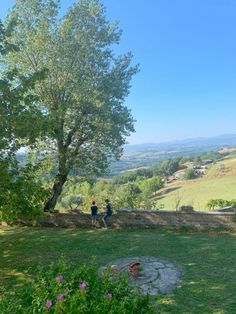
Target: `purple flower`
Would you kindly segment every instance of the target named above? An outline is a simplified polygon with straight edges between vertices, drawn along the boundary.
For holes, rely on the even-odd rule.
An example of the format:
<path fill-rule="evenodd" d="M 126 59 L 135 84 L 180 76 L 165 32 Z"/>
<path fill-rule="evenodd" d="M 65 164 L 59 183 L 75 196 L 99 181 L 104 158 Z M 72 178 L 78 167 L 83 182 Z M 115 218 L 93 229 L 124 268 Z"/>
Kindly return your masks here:
<path fill-rule="evenodd" d="M 56 281 L 59 282 L 63 280 L 63 275 L 57 275 L 55 278 Z"/>
<path fill-rule="evenodd" d="M 65 294 L 61 293 L 57 295 L 56 299 L 57 301 L 61 301 L 63 299 L 64 295 Z"/>
<path fill-rule="evenodd" d="M 51 300 L 47 300 L 45 304 L 45 306 L 48 310 L 52 305 L 52 301 Z"/>
<path fill-rule="evenodd" d="M 111 299 L 112 298 L 112 294 L 113 293 L 109 292 L 107 293 L 107 297 Z"/>
<path fill-rule="evenodd" d="M 79 285 L 80 289 L 85 289 L 87 287 L 87 283 L 82 281 L 82 283 L 81 281 Z"/>

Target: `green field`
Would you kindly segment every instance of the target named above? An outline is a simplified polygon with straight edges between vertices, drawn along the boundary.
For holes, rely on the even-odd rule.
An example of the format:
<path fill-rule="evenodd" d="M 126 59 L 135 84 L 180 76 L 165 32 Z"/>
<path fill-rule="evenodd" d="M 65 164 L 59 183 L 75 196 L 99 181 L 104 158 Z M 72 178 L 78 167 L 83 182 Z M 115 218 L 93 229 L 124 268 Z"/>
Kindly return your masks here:
<path fill-rule="evenodd" d="M 87 231 L 51 229 L 40 229 L 20 228 L 18 229 L 0 229 L 0 242 L 1 248 L 0 263 L 1 267 L 0 276 L 1 290 L 4 286 L 8 292 L 12 293 L 33 276 L 37 265 L 41 263 L 47 265 L 63 254 L 75 265 L 88 260 L 90 256 L 94 256 L 98 266 L 104 265 L 119 258 L 127 256 L 156 256 L 176 262 L 181 269 L 181 284 L 169 295 L 161 295 L 153 298 L 153 303 L 156 309 L 156 313 L 188 314 L 192 313 L 201 314 L 232 314 L 236 313 L 236 301 L 235 297 L 236 283 L 236 233 L 201 233 L 160 230 L 147 230 Z"/>
<path fill-rule="evenodd" d="M 196 210 L 200 210 L 202 211 L 206 210 L 206 204 L 208 200 L 213 198 L 216 199 L 218 198 L 230 200 L 236 198 L 236 158 L 231 159 L 226 159 L 218 162 L 210 167 L 204 177 L 192 180 L 178 180 L 171 184 L 169 184 L 164 188 L 158 192 L 155 198 L 157 200 L 157 204 L 164 204 L 164 209 L 168 209 L 172 210 L 176 208 L 177 201 L 179 200 L 180 204 L 178 205 L 192 205 Z"/>

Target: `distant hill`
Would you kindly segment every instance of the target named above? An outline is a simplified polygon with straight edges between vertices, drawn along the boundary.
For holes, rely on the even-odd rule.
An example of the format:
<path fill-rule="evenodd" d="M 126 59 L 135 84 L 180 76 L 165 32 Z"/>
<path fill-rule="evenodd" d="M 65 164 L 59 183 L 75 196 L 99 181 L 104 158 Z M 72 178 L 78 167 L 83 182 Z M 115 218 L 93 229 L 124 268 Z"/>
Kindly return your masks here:
<path fill-rule="evenodd" d="M 111 164 L 111 174 L 117 174 L 122 171 L 144 167 L 150 166 L 153 164 L 155 164 L 164 159 L 179 157 L 184 156 L 190 156 L 198 154 L 209 151 L 218 150 L 216 149 L 231 147 L 236 146 L 236 134 L 228 134 L 219 136 L 206 138 L 196 138 L 181 140 L 172 141 L 164 143 L 147 143 L 135 145 L 124 145 L 124 153 L 120 161 L 113 161 Z M 22 152 L 17 154 L 18 160 L 23 161 L 26 153 Z"/>
<path fill-rule="evenodd" d="M 171 150 L 182 147 L 184 148 L 197 147 L 208 147 L 216 148 L 228 146 L 236 146 L 236 134 L 224 134 L 226 135 L 222 135 L 214 137 L 203 137 L 186 139 L 182 140 L 178 140 L 160 143 L 146 143 L 142 144 L 130 145 L 129 144 L 124 146 L 124 153 L 133 152 L 160 150 Z"/>
<path fill-rule="evenodd" d="M 124 153 L 121 160 L 112 162 L 111 167 L 111 171 L 114 175 L 124 170 L 135 169 L 141 167 L 149 166 L 160 161 L 164 159 L 173 158 L 183 156 L 188 156 L 195 155 L 199 153 L 216 150 L 220 148 L 227 147 L 236 146 L 236 134 L 224 134 L 226 135 L 215 136 L 217 137 L 195 138 L 180 140 L 172 141 L 164 143 L 147 143 L 135 145 L 124 145 Z"/>

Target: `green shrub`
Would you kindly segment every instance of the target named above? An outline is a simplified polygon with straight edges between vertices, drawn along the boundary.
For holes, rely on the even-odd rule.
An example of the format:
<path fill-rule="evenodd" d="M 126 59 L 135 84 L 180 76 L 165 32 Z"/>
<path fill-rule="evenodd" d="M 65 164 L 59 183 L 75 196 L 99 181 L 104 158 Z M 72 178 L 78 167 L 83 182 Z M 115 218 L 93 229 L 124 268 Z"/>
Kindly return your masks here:
<path fill-rule="evenodd" d="M 187 180 L 193 179 L 196 178 L 196 175 L 193 169 L 189 168 L 185 171 L 187 172 L 184 174 L 184 178 Z"/>
<path fill-rule="evenodd" d="M 188 213 L 194 212 L 194 210 L 193 206 L 189 205 L 183 205 L 179 207 L 179 211 L 181 212 Z"/>
<path fill-rule="evenodd" d="M 123 274 L 115 275 L 110 271 L 105 272 L 102 276 L 98 276 L 96 266 L 92 263 L 88 265 L 82 264 L 75 269 L 72 268 L 70 264 L 61 259 L 59 262 L 46 269 L 44 268 L 39 269 L 35 278 L 32 282 L 17 292 L 13 295 L 3 296 L 0 308 L 0 313 L 14 313 L 21 314 L 44 313 L 67 314 L 104 314 L 108 313 L 117 314 L 128 314 L 153 313 L 149 300 L 149 295 L 142 296 L 129 285 L 127 276 Z"/>
<path fill-rule="evenodd" d="M 207 202 L 206 206 L 209 210 L 213 210 L 215 207 L 218 208 L 230 207 L 231 206 L 232 208 L 236 208 L 236 200 L 232 199 L 234 200 L 228 201 L 230 200 L 218 199 L 211 199 Z"/>
<path fill-rule="evenodd" d="M 35 178 L 34 172 L 37 171 L 35 167 L 29 164 L 24 165 L 24 167 L 19 165 L 17 162 L 10 162 L 6 160 L 0 160 L 0 219 L 9 223 L 14 223 L 22 219 L 25 220 L 31 220 L 43 212 L 43 203 L 48 193 L 46 189 L 42 187 L 42 186 Z"/>
<path fill-rule="evenodd" d="M 68 208 L 68 206 L 71 210 L 73 209 L 79 209 L 79 206 L 83 204 L 83 197 L 80 195 L 69 195 L 69 196 L 62 198 L 61 203 L 63 207 Z M 74 205 L 74 208 L 73 207 Z"/>

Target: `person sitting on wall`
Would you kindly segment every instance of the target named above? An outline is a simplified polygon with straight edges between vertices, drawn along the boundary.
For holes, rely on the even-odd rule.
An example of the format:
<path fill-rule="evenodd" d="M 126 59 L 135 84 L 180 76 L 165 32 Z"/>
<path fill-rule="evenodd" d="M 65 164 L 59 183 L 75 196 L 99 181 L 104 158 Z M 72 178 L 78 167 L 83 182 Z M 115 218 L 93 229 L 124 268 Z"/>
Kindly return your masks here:
<path fill-rule="evenodd" d="M 103 223 L 104 223 L 104 227 L 107 228 L 107 218 L 112 215 L 112 206 L 109 200 L 110 199 L 106 199 L 105 201 L 105 205 L 106 211 L 102 219 Z"/>
<path fill-rule="evenodd" d="M 92 226 L 95 227 L 96 227 L 97 217 L 98 206 L 97 206 L 95 201 L 93 201 L 91 206 L 91 210 Z"/>

